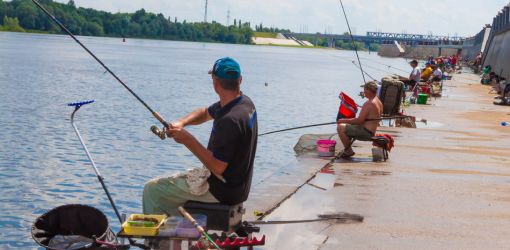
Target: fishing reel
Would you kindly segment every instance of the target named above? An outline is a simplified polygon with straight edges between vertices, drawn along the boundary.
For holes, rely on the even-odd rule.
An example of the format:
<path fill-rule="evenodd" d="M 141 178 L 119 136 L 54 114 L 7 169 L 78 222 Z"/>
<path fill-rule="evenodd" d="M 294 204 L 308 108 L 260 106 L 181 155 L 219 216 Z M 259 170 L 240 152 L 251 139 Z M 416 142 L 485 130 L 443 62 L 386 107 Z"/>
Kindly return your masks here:
<path fill-rule="evenodd" d="M 150 130 L 162 140 L 164 140 L 166 137 L 166 128 L 164 127 L 161 129 L 155 125 L 152 125 L 150 128 Z"/>

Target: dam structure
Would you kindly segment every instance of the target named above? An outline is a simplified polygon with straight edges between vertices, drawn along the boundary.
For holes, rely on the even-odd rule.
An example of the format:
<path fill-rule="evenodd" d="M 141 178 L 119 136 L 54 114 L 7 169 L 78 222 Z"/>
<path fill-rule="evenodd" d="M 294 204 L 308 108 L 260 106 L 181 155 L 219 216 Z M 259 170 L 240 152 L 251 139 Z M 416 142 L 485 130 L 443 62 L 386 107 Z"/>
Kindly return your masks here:
<path fill-rule="evenodd" d="M 472 37 L 466 38 L 466 39 L 463 44 L 461 56 L 465 60 L 471 61 L 474 60 L 479 53 L 483 53 L 487 44 L 491 30 L 491 25 L 487 24 L 479 33 Z"/>
<path fill-rule="evenodd" d="M 486 43 L 482 51 L 482 65 L 485 66 L 490 65 L 495 73 L 501 77 L 508 79 L 510 75 L 510 4 L 507 4 L 493 19 L 489 35 Z"/>

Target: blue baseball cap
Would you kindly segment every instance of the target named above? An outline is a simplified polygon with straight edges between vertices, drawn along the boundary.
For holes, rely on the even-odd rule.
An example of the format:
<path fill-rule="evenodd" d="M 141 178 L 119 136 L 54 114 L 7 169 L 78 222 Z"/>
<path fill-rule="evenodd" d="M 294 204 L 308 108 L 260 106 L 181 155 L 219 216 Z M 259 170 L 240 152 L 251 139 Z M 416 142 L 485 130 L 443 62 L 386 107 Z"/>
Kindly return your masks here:
<path fill-rule="evenodd" d="M 218 77 L 220 78 L 227 79 L 237 79 L 241 76 L 241 72 L 240 65 L 233 59 L 229 57 L 225 57 L 225 58 L 218 59 L 214 64 L 212 69 L 210 71 L 209 69 L 209 74 L 213 74 Z"/>

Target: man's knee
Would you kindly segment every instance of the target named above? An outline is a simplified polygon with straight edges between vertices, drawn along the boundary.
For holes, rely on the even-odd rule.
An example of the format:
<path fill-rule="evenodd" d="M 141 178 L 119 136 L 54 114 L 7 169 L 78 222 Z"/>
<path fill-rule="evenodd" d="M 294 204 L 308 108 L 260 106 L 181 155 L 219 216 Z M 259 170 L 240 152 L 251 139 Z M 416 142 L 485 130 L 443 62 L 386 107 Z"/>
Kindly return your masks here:
<path fill-rule="evenodd" d="M 144 189 L 144 194 L 147 193 L 151 192 L 156 188 L 157 184 L 157 180 L 151 180 L 146 183 L 145 182 Z"/>
<path fill-rule="evenodd" d="M 338 124 L 337 127 L 337 132 L 340 134 L 345 134 L 345 130 L 346 124 Z"/>

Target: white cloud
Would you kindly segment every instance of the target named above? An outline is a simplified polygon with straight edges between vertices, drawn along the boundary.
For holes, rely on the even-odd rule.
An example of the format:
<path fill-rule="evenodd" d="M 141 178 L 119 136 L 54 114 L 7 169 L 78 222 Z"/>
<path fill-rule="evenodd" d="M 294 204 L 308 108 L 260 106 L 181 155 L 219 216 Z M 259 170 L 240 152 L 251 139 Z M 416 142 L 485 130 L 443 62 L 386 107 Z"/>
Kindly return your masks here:
<path fill-rule="evenodd" d="M 359 34 L 363 34 L 367 31 L 374 31 L 378 29 L 385 32 L 401 32 L 426 34 L 430 32 L 443 35 L 453 35 L 457 33 L 462 36 L 470 36 L 475 34 L 487 23 L 491 23 L 492 19 L 503 6 L 508 4 L 508 0 L 492 0 L 488 1 L 474 0 L 430 0 L 426 1 L 404 0 L 343 0 L 352 28 Z M 254 25 L 262 22 L 267 26 L 286 28 L 299 32 L 301 28 L 306 26 L 309 32 L 323 32 L 327 29 L 335 33 L 342 33 L 347 30 L 338 0 L 209 0 L 208 19 L 226 23 L 227 9 L 231 9 L 231 24 L 235 18 L 250 22 Z M 131 12 L 143 8 L 151 12 L 162 13 L 166 16 L 176 17 L 180 20 L 197 21 L 203 21 L 205 0 L 108 0 L 74 0 L 78 6 L 95 8 L 113 12 Z M 61 2 L 67 2 L 67 0 L 57 0 Z"/>

